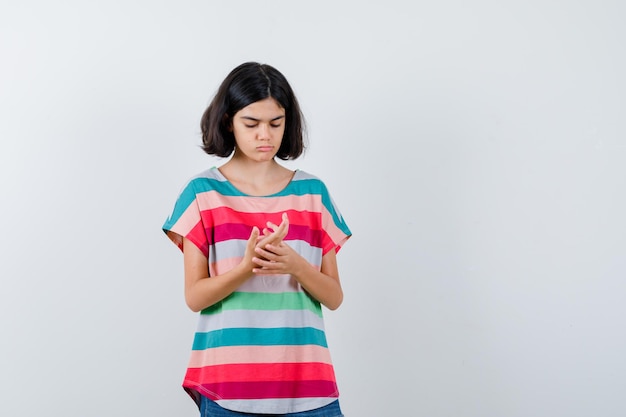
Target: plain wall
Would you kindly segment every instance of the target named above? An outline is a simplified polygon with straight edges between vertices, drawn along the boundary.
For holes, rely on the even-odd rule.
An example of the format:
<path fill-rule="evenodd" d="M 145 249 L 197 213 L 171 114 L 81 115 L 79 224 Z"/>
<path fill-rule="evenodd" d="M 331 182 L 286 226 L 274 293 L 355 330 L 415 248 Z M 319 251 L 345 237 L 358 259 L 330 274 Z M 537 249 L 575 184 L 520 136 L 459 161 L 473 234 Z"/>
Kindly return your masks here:
<path fill-rule="evenodd" d="M 346 298 L 339 311 L 325 312 L 328 336 L 347 417 L 412 416 L 449 417 L 625 416 L 626 286 L 626 112 L 625 3 L 621 1 L 475 1 L 387 2 L 350 1 L 162 1 L 4 1 L 0 7 L 0 213 L 3 235 L 0 245 L 0 416 L 196 416 L 195 406 L 180 387 L 196 323 L 183 298 L 182 256 L 159 229 L 187 178 L 222 161 L 200 151 L 199 118 L 219 84 L 231 69 L 249 59 L 271 64 L 284 72 L 296 91 L 308 121 L 310 146 L 304 157 L 287 165 L 322 177 L 355 235 L 337 256 Z"/>

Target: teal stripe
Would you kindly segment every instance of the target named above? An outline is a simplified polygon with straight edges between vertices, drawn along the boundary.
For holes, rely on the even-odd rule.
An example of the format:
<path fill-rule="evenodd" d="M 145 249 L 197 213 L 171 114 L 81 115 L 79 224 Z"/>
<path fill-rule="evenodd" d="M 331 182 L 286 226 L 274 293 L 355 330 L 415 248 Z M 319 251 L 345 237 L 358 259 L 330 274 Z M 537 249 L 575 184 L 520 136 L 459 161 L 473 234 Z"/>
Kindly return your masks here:
<path fill-rule="evenodd" d="M 328 194 L 324 187 L 320 187 L 322 183 L 317 179 L 303 179 L 291 181 L 284 189 L 277 193 L 267 196 L 256 196 L 253 198 L 269 198 L 279 196 L 286 196 L 295 195 L 300 196 L 310 194 Z M 194 179 L 190 183 L 194 188 L 197 193 L 212 191 L 216 191 L 222 195 L 227 196 L 249 196 L 241 192 L 232 186 L 229 182 L 223 181 L 213 178 L 202 177 Z"/>
<path fill-rule="evenodd" d="M 327 347 L 327 344 L 324 332 L 317 329 L 307 327 L 305 328 L 232 328 L 202 333 L 195 334 L 192 350 L 200 350 L 228 346 L 265 346 L 288 345 L 315 345 Z"/>
<path fill-rule="evenodd" d="M 247 196 L 232 186 L 229 182 L 223 181 L 213 178 L 202 177 L 191 180 L 180 194 L 177 200 L 173 211 L 171 215 L 166 221 L 163 227 L 164 230 L 169 230 L 195 200 L 198 193 L 213 191 L 225 196 Z M 284 189 L 280 192 L 266 197 L 254 197 L 259 198 L 279 197 L 284 196 L 320 195 L 322 203 L 331 215 L 336 226 L 348 235 L 351 233 L 343 219 L 337 212 L 325 184 L 318 179 L 306 179 L 294 180 Z"/>
<path fill-rule="evenodd" d="M 179 195 L 171 215 L 168 217 L 163 226 L 163 230 L 169 230 L 173 227 L 190 205 L 194 203 L 196 199 L 196 193 L 201 192 L 208 191 L 217 189 L 218 190 L 225 188 L 225 183 L 215 179 L 202 177 L 191 180 Z M 233 195 L 231 193 L 225 195 Z"/>
<path fill-rule="evenodd" d="M 331 215 L 336 226 L 346 235 L 351 235 L 350 231 L 343 219 L 337 211 L 328 191 L 325 185 L 321 180 L 316 178 L 312 179 L 305 179 L 292 181 L 286 189 L 277 195 L 296 195 L 300 196 L 309 194 L 314 195 L 320 195 L 321 197 L 322 204 Z"/>
<path fill-rule="evenodd" d="M 324 184 L 318 181 L 322 189 L 321 191 L 322 203 L 331 215 L 336 226 L 346 235 L 351 235 L 351 231 L 349 229 L 347 225 L 337 211 L 328 191 Z"/>
<path fill-rule="evenodd" d="M 203 310 L 200 314 L 217 314 L 224 310 L 310 310 L 321 318 L 322 312 L 320 303 L 303 292 L 264 293 L 250 292 L 234 292 L 223 300 Z"/>

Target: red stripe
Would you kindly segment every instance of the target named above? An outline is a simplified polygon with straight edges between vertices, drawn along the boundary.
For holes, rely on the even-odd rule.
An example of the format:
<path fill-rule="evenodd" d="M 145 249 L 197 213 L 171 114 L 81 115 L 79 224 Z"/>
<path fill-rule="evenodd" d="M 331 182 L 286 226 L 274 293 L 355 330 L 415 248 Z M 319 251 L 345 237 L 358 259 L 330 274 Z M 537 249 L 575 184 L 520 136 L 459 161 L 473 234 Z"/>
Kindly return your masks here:
<path fill-rule="evenodd" d="M 217 227 L 224 224 L 237 223 L 260 227 L 264 227 L 267 221 L 280 222 L 280 215 L 273 213 L 263 214 L 265 213 L 252 213 L 240 212 L 227 207 L 219 207 L 202 211 L 201 214 L 202 218 L 207 220 L 205 224 Z"/>
<path fill-rule="evenodd" d="M 282 220 L 281 213 L 251 213 L 239 212 L 226 207 L 220 207 L 210 210 L 201 211 L 202 222 L 206 228 L 205 232 L 210 244 L 233 239 L 242 240 L 248 240 L 253 226 L 258 226 L 262 231 L 268 221 L 278 225 Z M 321 213 L 290 210 L 286 212 L 289 218 L 290 228 L 285 240 L 303 240 L 316 247 L 322 247 L 323 242 L 328 241 L 328 236 L 321 226 Z"/>
<path fill-rule="evenodd" d="M 187 372 L 186 379 L 205 382 L 204 383 L 215 383 L 245 381 L 248 382 L 268 382 L 321 380 L 334 381 L 335 377 L 332 365 L 320 363 L 254 363 L 252 364 L 238 364 L 216 365 L 199 368 L 189 368 Z"/>
<path fill-rule="evenodd" d="M 308 211 L 303 211 L 289 210 L 276 213 L 258 213 L 242 212 L 234 210 L 228 207 L 219 207 L 208 210 L 201 210 L 201 217 L 205 226 L 214 227 L 224 224 L 237 223 L 245 224 L 251 227 L 255 225 L 260 228 L 266 227 L 266 223 L 269 221 L 277 225 L 281 224 L 283 212 L 287 214 L 291 225 L 306 225 L 317 230 L 322 229 L 321 213 Z"/>
<path fill-rule="evenodd" d="M 206 394 L 211 400 L 250 399 L 287 398 L 338 397 L 338 392 L 336 384 L 330 381 L 311 381 L 297 382 L 293 381 L 273 382 L 252 382 L 244 383 L 236 382 L 217 384 L 202 384 L 199 386 L 195 384 L 188 384 L 187 380 L 183 387 L 198 390 Z"/>
<path fill-rule="evenodd" d="M 201 222 L 198 222 L 189 232 L 185 237 L 197 246 L 208 259 L 208 244 L 207 239 L 204 228 Z"/>

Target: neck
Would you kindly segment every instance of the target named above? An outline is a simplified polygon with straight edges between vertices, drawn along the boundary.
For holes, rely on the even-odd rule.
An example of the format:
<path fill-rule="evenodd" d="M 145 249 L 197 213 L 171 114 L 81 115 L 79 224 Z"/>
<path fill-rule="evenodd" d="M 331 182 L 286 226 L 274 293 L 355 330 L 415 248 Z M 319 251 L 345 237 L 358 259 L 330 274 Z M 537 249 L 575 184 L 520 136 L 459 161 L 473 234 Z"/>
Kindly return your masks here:
<path fill-rule="evenodd" d="M 272 175 L 274 173 L 281 170 L 282 166 L 273 159 L 266 161 L 253 161 L 235 153 L 232 158 L 222 166 L 238 172 L 243 176 L 250 178 L 261 178 Z"/>
<path fill-rule="evenodd" d="M 218 169 L 236 188 L 243 192 L 252 195 L 267 195 L 275 193 L 283 189 L 290 181 L 293 176 L 294 172 L 280 165 L 274 160 L 260 162 L 234 156 Z"/>

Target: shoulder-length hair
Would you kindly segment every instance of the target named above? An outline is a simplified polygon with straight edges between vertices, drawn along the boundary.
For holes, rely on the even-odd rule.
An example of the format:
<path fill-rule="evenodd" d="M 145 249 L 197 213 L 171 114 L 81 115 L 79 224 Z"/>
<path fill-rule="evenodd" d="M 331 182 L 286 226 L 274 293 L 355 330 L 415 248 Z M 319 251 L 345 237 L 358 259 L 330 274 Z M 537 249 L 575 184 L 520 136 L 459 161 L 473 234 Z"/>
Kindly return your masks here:
<path fill-rule="evenodd" d="M 233 69 L 221 84 L 216 94 L 203 115 L 201 121 L 202 139 L 203 143 L 202 148 L 207 154 L 222 157 L 229 157 L 235 149 L 235 139 L 231 129 L 232 119 L 237 112 L 252 103 L 271 97 L 285 110 L 285 129 L 281 144 L 276 156 L 282 160 L 295 159 L 303 153 L 305 147 L 304 142 L 304 135 L 305 121 L 298 102 L 292 89 L 285 77 L 276 69 L 270 65 L 253 62 L 247 62 Z"/>

